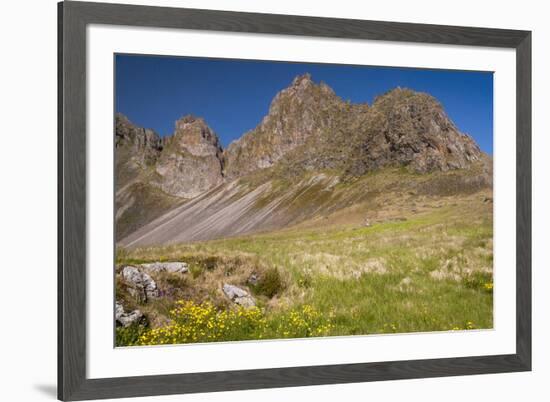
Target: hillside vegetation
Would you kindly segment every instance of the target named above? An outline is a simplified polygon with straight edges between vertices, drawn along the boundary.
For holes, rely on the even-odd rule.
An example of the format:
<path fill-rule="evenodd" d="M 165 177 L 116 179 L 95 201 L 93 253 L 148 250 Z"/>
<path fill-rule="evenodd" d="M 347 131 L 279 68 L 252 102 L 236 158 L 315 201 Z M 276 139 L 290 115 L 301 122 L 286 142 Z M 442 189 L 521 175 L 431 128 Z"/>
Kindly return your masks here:
<path fill-rule="evenodd" d="M 150 328 L 162 328 L 174 320 L 170 313 L 180 300 L 193 301 L 198 309 L 205 302 L 221 311 L 237 311 L 241 308 L 232 304 L 221 289 L 227 282 L 247 290 L 257 299 L 258 317 L 271 329 L 261 332 L 262 337 L 278 337 L 344 335 L 488 328 L 492 328 L 492 227 L 492 201 L 490 188 L 454 192 L 454 186 L 437 185 L 439 173 L 429 177 L 391 170 L 378 172 L 351 184 L 341 184 L 353 188 L 373 188 L 373 195 L 339 210 L 307 220 L 288 228 L 266 233 L 207 241 L 118 250 L 117 267 L 155 261 L 187 261 L 190 265 L 190 274 L 172 284 L 173 278 L 153 277 L 163 292 L 169 296 L 145 305 L 125 300 L 130 309 L 139 307 L 149 316 Z M 322 318 L 310 332 L 282 325 L 280 332 L 278 326 L 287 322 L 290 316 L 305 308 Z M 259 339 L 257 329 L 249 333 L 241 330 L 211 340 Z M 165 338 L 146 335 L 141 342 L 145 344 L 171 342 Z M 261 286 L 251 284 L 250 277 L 260 278 Z M 452 183 L 452 174 L 446 172 L 447 179 L 439 183 Z M 376 191 L 378 186 L 395 190 L 386 192 Z M 174 338 L 176 342 L 193 341 L 187 338 Z"/>

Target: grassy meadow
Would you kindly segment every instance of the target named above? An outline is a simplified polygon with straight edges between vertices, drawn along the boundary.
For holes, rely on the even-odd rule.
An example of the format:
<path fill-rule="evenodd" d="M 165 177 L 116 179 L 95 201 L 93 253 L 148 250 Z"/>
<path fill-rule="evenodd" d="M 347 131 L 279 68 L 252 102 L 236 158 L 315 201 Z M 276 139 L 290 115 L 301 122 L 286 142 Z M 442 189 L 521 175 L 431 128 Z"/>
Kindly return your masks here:
<path fill-rule="evenodd" d="M 154 278 L 165 296 L 142 305 L 131 298 L 121 280 L 117 279 L 117 298 L 130 308 L 138 308 L 148 317 L 148 327 L 117 328 L 117 346 L 319 336 L 332 336 L 479 329 L 493 328 L 493 249 L 492 195 L 490 189 L 462 193 L 410 195 L 405 192 L 397 192 L 378 202 L 378 213 L 372 211 L 373 200 L 367 200 L 335 212 L 329 216 L 320 216 L 287 229 L 233 238 L 174 245 L 117 250 L 117 269 L 125 265 L 157 261 L 185 261 L 191 266 L 186 276 L 158 272 Z M 224 283 L 228 283 L 250 290 L 258 306 L 247 310 L 228 301 L 221 289 Z M 259 279 L 254 283 L 249 282 L 251 275 Z"/>

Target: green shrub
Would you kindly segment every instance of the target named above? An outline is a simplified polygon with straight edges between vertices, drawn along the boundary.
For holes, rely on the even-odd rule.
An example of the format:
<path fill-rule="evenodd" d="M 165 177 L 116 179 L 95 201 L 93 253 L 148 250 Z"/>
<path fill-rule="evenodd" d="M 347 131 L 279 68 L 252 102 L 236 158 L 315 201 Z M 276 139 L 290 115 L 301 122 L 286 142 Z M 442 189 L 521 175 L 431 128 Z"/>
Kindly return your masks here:
<path fill-rule="evenodd" d="M 251 285 L 252 290 L 257 294 L 267 296 L 265 297 L 271 298 L 281 291 L 283 288 L 283 284 L 282 279 L 279 272 L 276 268 L 270 268 L 260 275 L 258 281 L 255 285 Z"/>

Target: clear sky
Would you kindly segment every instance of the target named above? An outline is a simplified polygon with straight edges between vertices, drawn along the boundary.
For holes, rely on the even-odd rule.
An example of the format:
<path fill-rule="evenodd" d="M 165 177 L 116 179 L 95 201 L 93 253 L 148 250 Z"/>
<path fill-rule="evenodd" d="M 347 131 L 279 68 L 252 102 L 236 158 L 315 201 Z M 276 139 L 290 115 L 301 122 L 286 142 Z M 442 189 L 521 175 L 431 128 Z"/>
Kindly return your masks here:
<path fill-rule="evenodd" d="M 176 120 L 185 115 L 192 114 L 204 118 L 208 125 L 216 132 L 224 146 L 255 127 L 267 113 L 271 102 L 276 93 L 290 85 L 295 76 L 309 72 L 315 82 L 325 81 L 344 100 L 372 104 L 375 97 L 398 86 L 429 93 L 442 103 L 447 113 L 461 131 L 472 135 L 482 149 L 491 155 L 493 151 L 493 74 L 489 72 L 472 72 L 321 64 L 209 59 L 202 58 L 116 55 L 116 76 L 115 101 L 116 111 L 124 114 L 136 125 L 152 129 L 162 136 L 172 134 Z"/>

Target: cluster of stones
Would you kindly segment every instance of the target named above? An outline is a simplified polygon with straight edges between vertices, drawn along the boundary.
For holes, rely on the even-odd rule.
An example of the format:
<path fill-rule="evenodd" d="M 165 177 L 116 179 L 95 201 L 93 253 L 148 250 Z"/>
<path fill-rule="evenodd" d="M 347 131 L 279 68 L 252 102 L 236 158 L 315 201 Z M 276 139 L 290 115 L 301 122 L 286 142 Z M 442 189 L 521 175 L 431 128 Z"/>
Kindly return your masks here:
<path fill-rule="evenodd" d="M 128 265 L 123 267 L 120 274 L 126 283 L 128 292 L 140 302 L 145 303 L 150 300 L 162 297 L 155 280 L 151 277 L 150 273 L 168 272 L 178 274 L 185 274 L 189 272 L 189 267 L 187 263 L 183 262 L 153 262 L 136 265 Z M 133 324 L 146 324 L 146 318 L 139 309 L 127 312 L 124 308 L 122 302 L 116 300 L 115 307 L 115 320 L 117 326 L 127 327 Z M 247 308 L 253 307 L 257 304 L 248 291 L 230 284 L 224 284 L 222 288 L 223 293 L 234 303 L 240 306 Z"/>
<path fill-rule="evenodd" d="M 152 262 L 133 266 L 129 265 L 122 268 L 121 275 L 128 287 L 128 292 L 139 301 L 143 303 L 156 298 L 160 297 L 160 292 L 156 283 L 149 273 L 162 272 L 167 272 L 183 274 L 187 273 L 189 269 L 188 263 L 183 262 Z M 117 301 L 115 305 L 115 317 L 116 325 L 126 327 L 136 323 L 141 324 L 145 323 L 145 318 L 142 312 L 136 309 L 130 312 L 126 312 L 121 302 Z"/>

